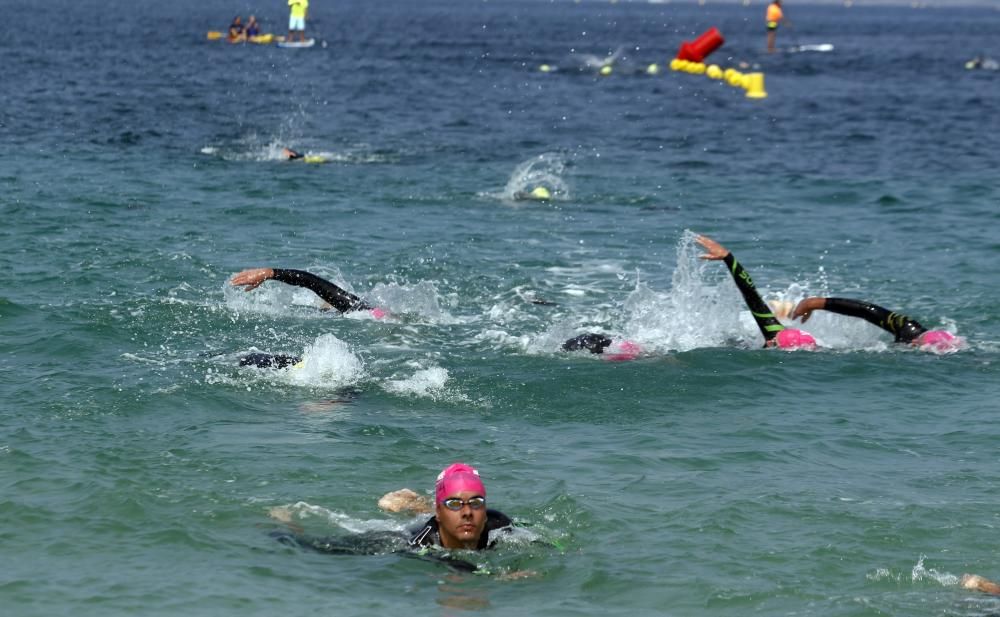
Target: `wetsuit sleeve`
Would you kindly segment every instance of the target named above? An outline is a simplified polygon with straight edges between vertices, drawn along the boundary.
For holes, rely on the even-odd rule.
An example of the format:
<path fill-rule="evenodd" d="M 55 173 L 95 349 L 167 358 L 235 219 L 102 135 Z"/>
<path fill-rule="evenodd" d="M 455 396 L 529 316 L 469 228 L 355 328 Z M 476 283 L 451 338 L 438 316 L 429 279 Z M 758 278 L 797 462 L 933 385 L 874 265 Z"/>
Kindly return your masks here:
<path fill-rule="evenodd" d="M 357 296 L 348 292 L 334 284 L 308 272 L 299 270 L 273 268 L 273 279 L 284 283 L 309 289 L 315 293 L 341 313 L 360 310 L 371 310 L 372 308 Z"/>
<path fill-rule="evenodd" d="M 856 300 L 840 298 L 825 298 L 824 310 L 848 316 L 860 318 L 892 334 L 897 342 L 911 342 L 927 330 L 916 321 L 902 314 L 894 312 L 872 303 Z"/>
<path fill-rule="evenodd" d="M 786 328 L 778 320 L 770 309 L 760 296 L 749 274 L 730 252 L 723 260 L 727 266 L 734 280 L 767 343 L 778 335 L 777 334 Z"/>

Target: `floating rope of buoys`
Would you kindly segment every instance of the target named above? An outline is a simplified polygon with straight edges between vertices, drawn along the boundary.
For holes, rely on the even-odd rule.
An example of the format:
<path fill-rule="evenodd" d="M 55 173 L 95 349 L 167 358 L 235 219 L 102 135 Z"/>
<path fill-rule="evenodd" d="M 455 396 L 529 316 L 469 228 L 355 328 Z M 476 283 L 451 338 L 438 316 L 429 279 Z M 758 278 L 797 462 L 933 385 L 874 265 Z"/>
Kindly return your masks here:
<path fill-rule="evenodd" d="M 744 73 L 732 68 L 723 69 L 715 64 L 706 66 L 703 62 L 694 62 L 675 58 L 670 63 L 670 70 L 677 72 L 684 72 L 697 75 L 705 75 L 709 78 L 722 81 L 733 87 L 745 90 L 747 98 L 761 99 L 767 97 L 764 82 L 764 74 L 760 72 Z"/>

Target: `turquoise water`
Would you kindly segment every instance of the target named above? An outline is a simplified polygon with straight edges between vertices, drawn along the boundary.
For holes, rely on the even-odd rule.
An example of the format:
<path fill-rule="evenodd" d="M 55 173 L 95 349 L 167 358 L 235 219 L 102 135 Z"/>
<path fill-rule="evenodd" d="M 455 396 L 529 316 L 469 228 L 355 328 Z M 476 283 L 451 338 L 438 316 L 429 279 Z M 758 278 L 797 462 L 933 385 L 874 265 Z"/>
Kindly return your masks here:
<path fill-rule="evenodd" d="M 122 2 L 112 31 L 97 3 L 51 3 L 1 41 L 3 65 L 0 258 L 8 283 L 0 294 L 0 513 L 0 601 L 10 615 L 528 614 L 533 615 L 984 615 L 1000 610 L 1000 601 L 958 589 L 963 571 L 1000 578 L 994 545 L 1000 468 L 997 460 L 1000 329 L 995 266 L 999 254 L 997 73 L 964 71 L 963 62 L 978 52 L 996 57 L 997 11 L 795 7 L 796 29 L 778 34 L 781 45 L 832 43 L 834 52 L 761 54 L 760 7 L 581 3 L 314 3 L 310 27 L 321 44 L 304 51 L 226 45 L 201 38 L 247 8 L 185 1 L 136 11 Z M 472 557 L 496 575 L 466 575 L 401 555 L 333 556 L 297 551 L 274 542 L 269 509 L 285 506 L 308 532 L 323 536 L 406 528 L 420 519 L 379 512 L 377 497 L 404 486 L 426 493 L 439 469 L 458 459 L 479 467 L 492 502 L 525 530 L 496 551 Z M 967 339 L 958 354 L 937 355 L 894 346 L 887 334 L 859 321 L 822 313 L 806 325 L 824 347 L 814 354 L 762 350 L 760 336 L 722 265 L 698 260 L 694 232 L 709 234 L 733 250 L 769 299 L 828 294 L 872 300 Z M 703 77 L 642 71 L 712 24 L 726 34 L 720 65 L 754 64 L 767 74 L 768 98 L 759 102 Z M 225 284 L 234 272 L 256 266 L 302 268 L 334 280 L 394 313 L 388 321 L 323 313 L 312 293 L 270 282 L 248 295 Z M 589 329 L 632 338 L 648 352 L 635 362 L 613 363 L 558 351 L 562 340 Z M 306 368 L 285 372 L 239 368 L 238 358 L 251 351 L 306 355 Z M 559 190 L 551 203 L 515 202 L 512 195 L 541 181 Z M 622 48 L 611 77 L 595 76 L 584 55 L 604 57 Z M 283 162 L 282 146 L 329 158 L 322 166 Z M 282 31 L 286 10 L 279 4 L 256 12 L 267 30 Z M 26 44 L 69 29 L 45 48 Z"/>

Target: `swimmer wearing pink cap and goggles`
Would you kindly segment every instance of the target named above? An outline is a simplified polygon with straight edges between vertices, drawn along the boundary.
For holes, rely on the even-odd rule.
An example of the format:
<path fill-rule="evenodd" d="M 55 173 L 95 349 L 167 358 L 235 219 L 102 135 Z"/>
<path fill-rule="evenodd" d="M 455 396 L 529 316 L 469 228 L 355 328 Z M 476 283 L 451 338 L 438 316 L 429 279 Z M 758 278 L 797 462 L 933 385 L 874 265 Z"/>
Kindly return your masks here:
<path fill-rule="evenodd" d="M 722 261 L 726 264 L 752 315 L 765 339 L 765 347 L 777 347 L 783 349 L 816 349 L 816 339 L 807 332 L 782 325 L 772 310 L 763 300 L 758 293 L 750 275 L 735 258 L 729 250 L 708 237 L 700 235 L 695 240 L 708 251 L 700 259 Z"/>
<path fill-rule="evenodd" d="M 500 512 L 486 507 L 486 489 L 477 469 L 463 463 L 455 463 L 445 468 L 438 476 L 435 487 L 435 516 L 428 520 L 422 528 L 413 535 L 409 542 L 412 547 L 438 546 L 453 549 L 483 550 L 492 546 L 500 534 L 510 533 L 513 524 L 510 518 Z"/>
<path fill-rule="evenodd" d="M 816 310 L 824 310 L 839 314 L 863 319 L 893 335 L 896 342 L 910 344 L 920 348 L 941 352 L 957 350 L 963 345 L 963 339 L 945 330 L 928 330 L 917 321 L 907 316 L 868 302 L 850 299 L 826 297 L 809 297 L 799 302 L 792 312 L 792 319 L 800 318 L 804 324 Z"/>

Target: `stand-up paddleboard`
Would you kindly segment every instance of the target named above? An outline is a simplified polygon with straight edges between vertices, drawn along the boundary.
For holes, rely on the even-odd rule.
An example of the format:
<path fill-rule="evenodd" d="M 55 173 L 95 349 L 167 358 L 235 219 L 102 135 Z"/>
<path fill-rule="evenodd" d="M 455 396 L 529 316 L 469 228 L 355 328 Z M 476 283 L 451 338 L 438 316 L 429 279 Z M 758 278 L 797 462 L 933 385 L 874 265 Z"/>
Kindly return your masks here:
<path fill-rule="evenodd" d="M 794 46 L 788 49 L 788 53 L 807 52 L 822 52 L 820 53 L 831 52 L 834 50 L 834 45 L 829 43 L 825 43 L 823 44 L 818 44 L 800 45 Z"/>
<path fill-rule="evenodd" d="M 315 39 L 310 38 L 303 41 L 281 41 L 277 42 L 277 46 L 283 48 L 308 48 L 314 46 L 315 42 Z"/>

